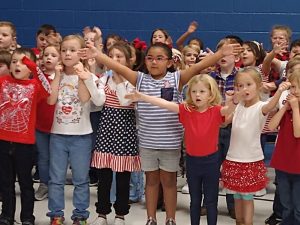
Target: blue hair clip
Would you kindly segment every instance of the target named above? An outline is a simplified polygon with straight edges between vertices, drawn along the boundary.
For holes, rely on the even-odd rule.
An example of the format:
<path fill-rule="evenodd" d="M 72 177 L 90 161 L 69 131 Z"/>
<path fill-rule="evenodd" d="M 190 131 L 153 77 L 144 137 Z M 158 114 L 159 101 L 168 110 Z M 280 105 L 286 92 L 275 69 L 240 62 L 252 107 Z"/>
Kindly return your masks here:
<path fill-rule="evenodd" d="M 105 70 L 105 75 L 109 77 L 112 77 L 113 75 L 113 71 L 111 70 L 107 70 L 106 72 Z"/>

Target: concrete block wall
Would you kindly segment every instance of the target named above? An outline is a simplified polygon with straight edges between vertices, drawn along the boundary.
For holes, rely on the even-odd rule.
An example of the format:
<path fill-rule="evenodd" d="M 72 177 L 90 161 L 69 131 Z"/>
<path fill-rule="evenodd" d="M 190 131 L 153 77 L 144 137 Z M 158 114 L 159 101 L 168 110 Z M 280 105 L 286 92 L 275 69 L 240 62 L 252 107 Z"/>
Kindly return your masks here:
<path fill-rule="evenodd" d="M 269 48 L 269 31 L 274 24 L 282 24 L 290 26 L 293 31 L 293 39 L 300 37 L 300 4 L 298 0 L 254 0 L 250 1 L 240 0 L 209 0 L 205 1 L 199 0 L 174 1 L 168 0 L 137 1 L 127 0 L 68 0 L 64 1 L 58 0 L 43 1 L 39 0 L 7 0 L 0 3 L 0 20 L 7 20 L 11 21 L 16 25 L 18 34 L 18 41 L 21 45 L 28 46 L 35 46 L 35 33 L 39 26 L 45 23 L 53 24 L 62 35 L 74 33 L 80 33 L 83 27 L 98 25 L 102 30 L 104 37 L 108 34 L 115 33 L 119 34 L 131 42 L 137 36 L 149 43 L 150 36 L 153 30 L 160 27 L 166 29 L 171 35 L 174 41 L 186 30 L 190 22 L 194 20 L 198 21 L 199 27 L 193 36 L 201 38 L 208 47 L 214 49 L 219 39 L 229 34 L 237 35 L 246 40 L 256 40 L 263 43 L 265 48 Z"/>

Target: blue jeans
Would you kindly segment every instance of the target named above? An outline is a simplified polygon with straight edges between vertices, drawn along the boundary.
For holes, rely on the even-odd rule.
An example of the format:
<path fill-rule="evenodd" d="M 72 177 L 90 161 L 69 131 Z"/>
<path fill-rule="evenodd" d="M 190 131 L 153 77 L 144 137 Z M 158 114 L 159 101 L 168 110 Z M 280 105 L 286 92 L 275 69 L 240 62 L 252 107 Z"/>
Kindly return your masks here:
<path fill-rule="evenodd" d="M 281 225 L 300 225 L 300 200 L 299 196 L 300 190 L 300 174 L 292 174 L 277 170 L 276 169 L 276 173 L 278 184 L 277 189 L 278 187 L 280 198 L 281 204 L 283 205 L 282 220 L 282 221 Z"/>
<path fill-rule="evenodd" d="M 144 178 L 143 180 L 144 172 L 142 171 L 138 171 L 140 172 L 133 172 L 131 173 L 130 184 L 130 200 L 134 201 L 138 201 L 142 199 L 144 192 Z"/>
<path fill-rule="evenodd" d="M 83 218 L 85 219 L 89 217 L 89 213 L 87 210 L 89 206 L 90 199 L 89 182 L 89 172 L 91 156 L 92 139 L 90 134 L 86 135 L 65 135 L 51 134 L 50 141 L 50 169 L 49 194 L 48 207 L 50 211 L 46 215 L 50 217 L 63 216 L 64 214 L 65 203 L 64 196 L 64 189 L 68 164 L 70 164 L 72 171 L 72 179 L 74 187 L 73 198 L 73 204 L 75 208 L 73 211 L 72 219 L 77 218 Z"/>
<path fill-rule="evenodd" d="M 48 185 L 49 179 L 49 156 L 50 152 L 49 148 L 50 138 L 50 134 L 37 130 L 36 131 L 36 143 L 38 154 L 37 164 L 39 169 L 40 182 L 45 184 Z"/>
<path fill-rule="evenodd" d="M 218 202 L 219 180 L 220 167 L 219 160 L 219 151 L 210 155 L 202 157 L 198 157 L 190 156 L 187 153 L 186 159 L 187 175 L 187 179 L 191 200 L 190 207 L 190 211 L 191 225 L 199 225 L 200 221 L 200 213 L 202 198 L 202 192 L 204 193 L 205 203 L 207 210 L 207 225 L 217 225 L 217 206 Z"/>

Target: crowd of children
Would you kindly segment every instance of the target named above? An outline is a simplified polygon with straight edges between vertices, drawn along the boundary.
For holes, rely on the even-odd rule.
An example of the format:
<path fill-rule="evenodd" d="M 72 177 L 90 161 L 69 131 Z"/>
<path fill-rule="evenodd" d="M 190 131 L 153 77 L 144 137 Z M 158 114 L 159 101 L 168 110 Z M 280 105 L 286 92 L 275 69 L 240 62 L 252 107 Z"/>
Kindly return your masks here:
<path fill-rule="evenodd" d="M 214 53 L 208 48 L 204 51 L 203 42 L 195 37 L 184 43 L 198 28 L 197 22 L 192 21 L 186 32 L 174 43 L 166 30 L 159 28 L 152 32 L 148 49 L 147 43 L 136 38 L 131 43 L 116 34 L 109 34 L 103 42 L 101 30 L 97 27 L 84 27 L 82 36 L 71 34 L 62 38 L 53 25 L 43 24 L 36 33 L 36 47 L 30 49 L 21 47 L 17 42 L 16 27 L 10 22 L 0 20 L 0 198 L 2 202 L 0 225 L 14 225 L 16 204 L 15 183 L 17 177 L 21 194 L 21 210 L 20 217 L 22 225 L 35 225 L 34 200 L 43 200 L 48 197 L 48 215 L 51 225 L 64 224 L 65 197 L 64 192 L 67 169 L 72 169 L 73 200 L 72 225 L 86 225 L 89 217 L 90 195 L 90 181 L 98 187 L 96 209 L 98 216 L 90 225 L 107 225 L 107 216 L 111 211 L 112 204 L 115 211 L 114 225 L 125 225 L 125 217 L 129 212 L 131 202 L 139 201 L 143 194 L 143 175 L 145 180 L 146 225 L 157 225 L 156 212 L 160 196 L 166 213 L 165 225 L 176 225 L 177 179 L 183 145 L 185 155 L 187 184 L 184 188 L 190 195 L 190 219 L 192 225 L 199 225 L 201 216 L 207 214 L 207 225 L 217 225 L 218 210 L 218 191 L 221 184 L 226 192 L 226 201 L 229 214 L 237 225 L 252 225 L 254 214 L 253 196 L 264 194 L 269 181 L 264 160 L 264 147 L 267 133 L 279 130 L 275 150 L 270 164 L 276 171 L 276 190 L 272 214 L 264 223 L 271 225 L 300 225 L 300 200 L 298 196 L 300 173 L 299 161 L 300 115 L 299 107 L 300 101 L 300 40 L 291 42 L 291 30 L 285 26 L 274 26 L 271 32 L 272 49 L 268 54 L 256 40 L 242 41 L 238 36 L 230 35 L 220 40 Z M 34 164 L 40 180 L 39 188 L 34 192 L 32 174 Z"/>

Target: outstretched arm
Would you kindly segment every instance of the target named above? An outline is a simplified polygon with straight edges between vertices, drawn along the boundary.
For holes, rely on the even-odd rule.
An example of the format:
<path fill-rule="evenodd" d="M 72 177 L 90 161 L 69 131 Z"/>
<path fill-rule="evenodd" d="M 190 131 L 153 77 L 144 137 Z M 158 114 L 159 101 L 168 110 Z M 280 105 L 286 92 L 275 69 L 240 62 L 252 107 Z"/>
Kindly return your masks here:
<path fill-rule="evenodd" d="M 137 79 L 137 72 L 132 70 L 129 68 L 115 61 L 103 53 L 98 49 L 94 46 L 90 44 L 86 46 L 89 48 L 86 48 L 78 50 L 78 55 L 84 59 L 95 58 L 98 63 L 105 65 L 105 66 L 119 74 L 120 74 L 134 86 L 136 85 Z"/>
<path fill-rule="evenodd" d="M 178 38 L 176 42 L 177 48 L 178 50 L 182 51 L 182 48 L 183 50 L 185 40 L 194 32 L 197 30 L 198 24 L 196 21 L 192 21 L 189 26 L 186 32 L 184 33 Z"/>
<path fill-rule="evenodd" d="M 230 55 L 238 55 L 244 49 L 239 45 L 241 44 L 227 44 L 222 46 L 217 52 L 211 55 L 209 55 L 199 62 L 190 67 L 186 69 L 181 71 L 180 81 L 182 85 L 186 84 L 193 76 L 197 75 L 201 71 L 206 68 L 217 63 L 217 61 L 225 56 Z"/>
<path fill-rule="evenodd" d="M 144 101 L 162 108 L 164 108 L 170 111 L 174 112 L 179 113 L 179 105 L 173 102 L 168 101 L 164 99 L 153 96 L 150 96 L 137 91 L 134 92 L 126 95 L 125 98 L 130 99 L 135 102 L 136 101 Z"/>

